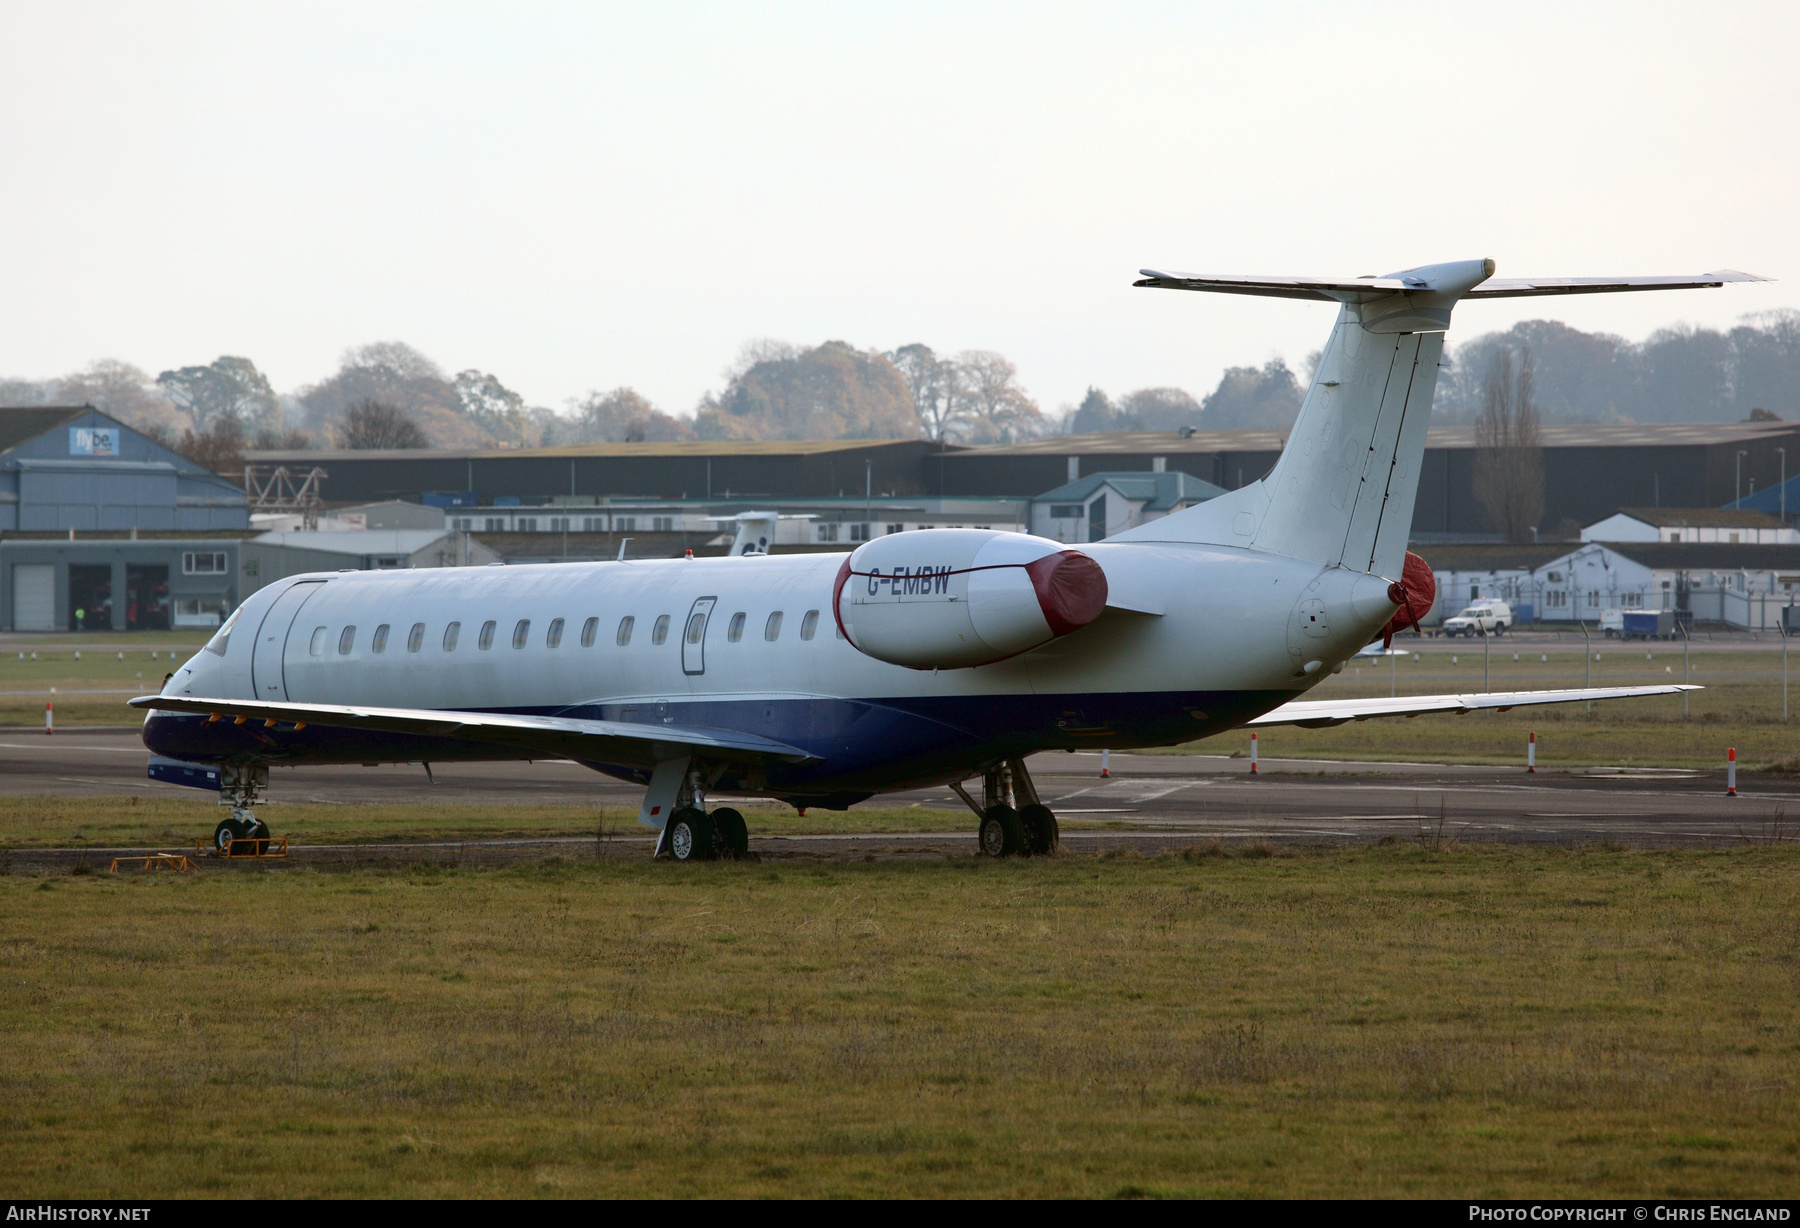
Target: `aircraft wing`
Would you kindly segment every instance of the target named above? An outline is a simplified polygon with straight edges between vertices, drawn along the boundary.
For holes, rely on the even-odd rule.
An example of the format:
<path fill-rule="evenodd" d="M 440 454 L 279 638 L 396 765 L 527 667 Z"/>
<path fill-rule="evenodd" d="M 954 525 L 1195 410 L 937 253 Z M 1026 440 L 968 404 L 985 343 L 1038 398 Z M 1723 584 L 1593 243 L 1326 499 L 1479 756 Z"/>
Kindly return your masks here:
<path fill-rule="evenodd" d="M 1729 270 L 1722 270 L 1703 274 L 1598 278 L 1489 278 L 1465 293 L 1467 298 L 1489 298 L 1702 288 L 1716 288 L 1728 282 L 1760 282 L 1774 280 L 1762 276 Z"/>
<path fill-rule="evenodd" d="M 655 763 L 668 754 L 657 754 L 654 747 L 682 747 L 730 760 L 804 762 L 819 758 L 806 750 L 755 735 L 730 730 L 496 713 L 178 697 L 155 695 L 134 698 L 127 702 L 135 708 L 204 714 L 242 724 L 255 720 L 271 725 L 282 722 L 406 734 L 510 746 L 537 753 L 540 757 L 565 756 L 574 759 Z"/>
<path fill-rule="evenodd" d="M 1245 723 L 1249 727 L 1288 725 L 1319 728 L 1380 717 L 1411 717 L 1431 713 L 1455 713 L 1460 715 L 1479 710 L 1505 711 L 1515 707 L 1665 695 L 1703 689 L 1700 685 L 1674 684 L 1653 686 L 1593 688 L 1451 695 L 1433 695 L 1386 698 L 1293 701 Z"/>

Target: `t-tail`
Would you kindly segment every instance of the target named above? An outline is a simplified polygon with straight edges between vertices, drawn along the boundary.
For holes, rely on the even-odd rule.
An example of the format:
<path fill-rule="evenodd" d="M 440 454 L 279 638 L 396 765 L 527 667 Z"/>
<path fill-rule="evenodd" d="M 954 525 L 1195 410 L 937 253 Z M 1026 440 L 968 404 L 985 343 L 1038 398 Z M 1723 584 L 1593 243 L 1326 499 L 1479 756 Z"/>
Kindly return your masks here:
<path fill-rule="evenodd" d="M 1445 336 L 1454 307 L 1463 299 L 1716 287 L 1728 282 L 1770 280 L 1730 270 L 1692 276 L 1565 279 L 1496 279 L 1493 259 L 1429 265 L 1379 277 L 1346 279 L 1193 275 L 1144 270 L 1137 286 L 1333 301 L 1341 308 L 1293 429 L 1274 468 L 1260 480 L 1203 504 L 1117 535 L 1113 540 L 1198 542 L 1240 546 L 1390 578 L 1400 577 L 1410 532 L 1425 442 Z"/>

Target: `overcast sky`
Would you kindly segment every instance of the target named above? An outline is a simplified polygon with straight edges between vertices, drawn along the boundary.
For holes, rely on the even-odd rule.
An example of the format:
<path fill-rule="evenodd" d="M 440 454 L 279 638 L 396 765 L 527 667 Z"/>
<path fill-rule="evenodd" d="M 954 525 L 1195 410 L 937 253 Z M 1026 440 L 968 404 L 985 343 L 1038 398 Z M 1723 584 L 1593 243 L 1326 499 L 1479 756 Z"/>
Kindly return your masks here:
<path fill-rule="evenodd" d="M 1461 307 L 1451 342 L 1542 314 L 1637 339 L 1675 320 L 1726 326 L 1745 312 L 1800 306 L 1800 9 L 1793 5 L 903 4 L 70 4 L 4 0 L 0 19 L 0 376 L 48 377 L 108 356 L 158 369 L 248 355 L 285 391 L 330 374 L 346 346 L 400 338 L 450 369 L 489 369 L 537 405 L 629 383 L 666 410 L 687 414 L 749 337 L 1003 351 L 1046 411 L 1079 399 L 1084 389 L 1177 385 L 1204 396 L 1226 365 L 1303 358 L 1327 333 L 1331 306 L 1131 289 L 1136 269 L 1353 275 L 1490 255 L 1505 275 L 1572 275 L 1745 269 L 1782 279 L 1778 285 Z"/>

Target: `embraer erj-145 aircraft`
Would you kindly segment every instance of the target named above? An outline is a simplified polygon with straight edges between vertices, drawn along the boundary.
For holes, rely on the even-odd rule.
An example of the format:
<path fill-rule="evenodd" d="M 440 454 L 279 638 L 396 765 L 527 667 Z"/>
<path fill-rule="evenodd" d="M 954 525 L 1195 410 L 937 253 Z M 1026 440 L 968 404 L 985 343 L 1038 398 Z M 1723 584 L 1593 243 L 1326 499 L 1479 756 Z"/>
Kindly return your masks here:
<path fill-rule="evenodd" d="M 656 850 L 684 861 L 745 852 L 745 819 L 728 806 L 706 810 L 709 791 L 776 798 L 800 807 L 842 808 L 881 792 L 947 784 L 977 813 L 980 850 L 992 856 L 1051 851 L 1058 842 L 1056 817 L 1038 798 L 1023 760 L 1043 749 L 1166 746 L 1245 726 L 1296 725 L 1673 693 L 1677 685 L 1320 701 L 1300 698 L 1365 646 L 1417 621 L 1436 597 L 1430 569 L 1406 548 L 1445 330 L 1461 299 L 1691 288 L 1765 279 L 1739 273 L 1608 279 L 1497 279 L 1490 259 L 1353 279 L 1197 276 L 1145 270 L 1138 286 L 1334 301 L 1341 306 L 1299 417 L 1273 470 L 1248 486 L 1080 549 L 1021 533 L 953 528 L 882 536 L 845 555 L 738 553 L 720 558 L 300 575 L 262 588 L 154 696 L 141 697 L 152 778 L 215 784 L 231 811 L 216 832 L 220 843 L 269 834 L 252 812 L 274 765 L 562 758 L 647 786 L 639 821 L 660 831 Z M 979 805 L 961 782 L 982 778 Z"/>

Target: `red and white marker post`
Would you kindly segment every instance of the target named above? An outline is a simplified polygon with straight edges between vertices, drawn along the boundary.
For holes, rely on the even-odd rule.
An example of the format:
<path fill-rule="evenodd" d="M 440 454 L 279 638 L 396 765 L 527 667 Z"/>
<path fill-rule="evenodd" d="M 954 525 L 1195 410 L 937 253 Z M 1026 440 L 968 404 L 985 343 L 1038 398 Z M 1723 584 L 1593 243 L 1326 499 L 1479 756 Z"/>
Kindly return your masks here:
<path fill-rule="evenodd" d="M 53 700 L 46 700 L 46 722 L 45 731 L 48 736 L 54 733 L 53 717 Z"/>
<path fill-rule="evenodd" d="M 1536 738 L 1534 731 L 1529 734 L 1528 745 L 1527 773 L 1535 773 L 1535 760 Z"/>
<path fill-rule="evenodd" d="M 1737 796 L 1736 781 L 1737 761 L 1734 747 L 1729 747 L 1728 752 L 1728 786 L 1726 792 L 1726 796 Z"/>
<path fill-rule="evenodd" d="M 1256 775 L 1258 771 L 1258 735 L 1254 730 L 1251 734 L 1250 764 L 1249 771 L 1251 775 Z"/>
<path fill-rule="evenodd" d="M 1102 778 L 1110 778 L 1109 761 L 1110 750 L 1103 749 L 1102 754 L 1102 762 L 1100 776 Z"/>

